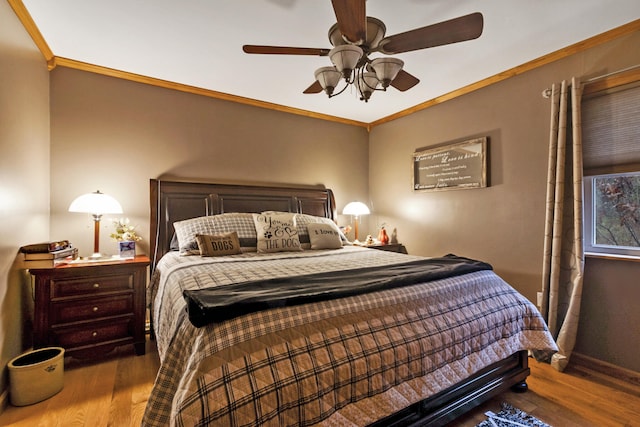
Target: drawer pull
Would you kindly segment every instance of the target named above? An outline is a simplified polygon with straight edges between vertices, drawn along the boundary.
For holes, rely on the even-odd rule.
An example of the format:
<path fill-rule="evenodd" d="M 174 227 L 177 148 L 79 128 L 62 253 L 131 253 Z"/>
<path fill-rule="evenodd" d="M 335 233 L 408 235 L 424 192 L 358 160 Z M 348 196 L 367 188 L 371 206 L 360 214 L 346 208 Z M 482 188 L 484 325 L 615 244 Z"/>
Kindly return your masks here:
<path fill-rule="evenodd" d="M 97 337 L 98 334 L 95 330 L 92 334 L 92 337 Z"/>
<path fill-rule="evenodd" d="M 98 307 L 96 306 L 95 305 L 92 309 L 93 312 L 97 312 L 98 311 Z"/>
<path fill-rule="evenodd" d="M 93 288 L 97 288 L 96 289 L 100 287 L 100 284 L 98 283 L 94 283 L 93 286 Z"/>

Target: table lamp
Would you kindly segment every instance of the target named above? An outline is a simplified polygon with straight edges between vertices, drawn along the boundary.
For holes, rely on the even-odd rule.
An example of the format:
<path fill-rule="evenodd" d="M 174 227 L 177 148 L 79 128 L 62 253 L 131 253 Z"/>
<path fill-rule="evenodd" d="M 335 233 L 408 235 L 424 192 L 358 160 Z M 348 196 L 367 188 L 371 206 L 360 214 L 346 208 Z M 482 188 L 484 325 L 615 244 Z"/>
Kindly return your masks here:
<path fill-rule="evenodd" d="M 94 252 L 91 258 L 100 258 L 101 256 L 99 249 L 99 240 L 100 222 L 102 214 L 119 214 L 123 212 L 121 206 L 116 199 L 106 194 L 102 193 L 99 190 L 95 192 L 82 195 L 73 200 L 69 207 L 68 211 L 72 212 L 87 213 L 92 214 L 94 222 Z"/>
<path fill-rule="evenodd" d="M 355 238 L 354 243 L 359 243 L 358 238 L 358 217 L 362 215 L 366 215 L 370 214 L 370 210 L 365 204 L 361 202 L 355 201 L 356 202 L 351 202 L 346 205 L 343 210 L 344 215 L 354 215 L 354 222 Z"/>

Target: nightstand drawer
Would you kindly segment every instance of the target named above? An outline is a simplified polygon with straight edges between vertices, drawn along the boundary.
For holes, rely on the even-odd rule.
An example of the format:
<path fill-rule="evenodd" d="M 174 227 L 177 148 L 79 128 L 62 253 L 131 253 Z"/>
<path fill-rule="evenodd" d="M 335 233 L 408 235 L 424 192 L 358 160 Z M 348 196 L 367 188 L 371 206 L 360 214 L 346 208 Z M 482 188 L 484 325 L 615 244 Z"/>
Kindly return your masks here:
<path fill-rule="evenodd" d="M 113 292 L 132 290 L 134 279 L 132 274 L 124 274 L 123 275 L 103 276 L 75 278 L 55 279 L 51 281 L 51 287 L 52 299 L 65 297 L 82 295 L 82 296 Z"/>
<path fill-rule="evenodd" d="M 52 317 L 51 321 L 52 325 L 83 320 L 91 320 L 104 317 L 133 313 L 133 294 L 125 295 L 112 297 L 94 298 L 90 300 L 82 300 L 72 303 L 56 303 L 52 304 Z"/>
<path fill-rule="evenodd" d="M 53 328 L 52 331 L 55 337 L 55 342 L 60 346 L 68 349 L 127 338 L 131 337 L 130 329 L 133 318 L 124 317 L 120 319 L 113 319 L 108 322 L 97 322 L 93 324 L 82 325 L 81 327 L 65 328 Z"/>

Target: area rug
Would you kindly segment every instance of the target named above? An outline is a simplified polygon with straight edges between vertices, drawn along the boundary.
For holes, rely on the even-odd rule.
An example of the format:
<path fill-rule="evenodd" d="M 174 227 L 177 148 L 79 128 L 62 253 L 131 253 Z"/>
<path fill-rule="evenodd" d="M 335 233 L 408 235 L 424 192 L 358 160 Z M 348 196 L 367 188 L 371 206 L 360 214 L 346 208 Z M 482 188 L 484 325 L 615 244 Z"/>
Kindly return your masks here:
<path fill-rule="evenodd" d="M 476 426 L 479 427 L 551 427 L 551 426 L 528 414 L 506 403 L 501 403 L 502 410 L 496 414 L 490 411 L 484 414 L 489 418 Z"/>

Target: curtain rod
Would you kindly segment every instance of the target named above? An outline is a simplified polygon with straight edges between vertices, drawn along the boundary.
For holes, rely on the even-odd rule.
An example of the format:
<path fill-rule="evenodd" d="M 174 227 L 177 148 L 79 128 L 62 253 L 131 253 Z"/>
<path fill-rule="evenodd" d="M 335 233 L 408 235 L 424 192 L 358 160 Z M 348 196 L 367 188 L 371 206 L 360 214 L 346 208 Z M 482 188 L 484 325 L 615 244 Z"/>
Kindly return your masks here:
<path fill-rule="evenodd" d="M 629 71 L 640 67 L 640 63 L 632 66 L 619 70 L 598 76 L 589 79 L 584 81 L 583 84 L 588 84 L 593 82 L 599 80 L 621 73 Z M 551 88 L 547 88 L 542 91 L 542 96 L 545 98 L 549 98 L 551 95 Z"/>

